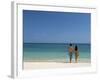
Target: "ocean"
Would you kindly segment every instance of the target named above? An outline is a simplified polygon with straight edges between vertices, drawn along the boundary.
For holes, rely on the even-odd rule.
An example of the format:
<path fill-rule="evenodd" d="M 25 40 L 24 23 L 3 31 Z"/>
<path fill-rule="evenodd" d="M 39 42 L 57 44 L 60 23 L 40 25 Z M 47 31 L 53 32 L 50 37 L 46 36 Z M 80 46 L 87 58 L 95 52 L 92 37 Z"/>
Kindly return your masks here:
<path fill-rule="evenodd" d="M 24 43 L 23 46 L 23 58 L 24 62 L 67 62 L 65 63 L 69 62 L 69 56 L 68 49 L 69 45 L 65 43 Z M 89 62 L 90 64 L 91 60 L 91 44 L 77 44 L 79 51 L 79 57 L 78 62 L 83 63 Z M 72 61 L 75 62 L 75 56 L 73 52 L 73 57 Z M 73 48 L 75 45 L 76 44 L 73 44 Z"/>

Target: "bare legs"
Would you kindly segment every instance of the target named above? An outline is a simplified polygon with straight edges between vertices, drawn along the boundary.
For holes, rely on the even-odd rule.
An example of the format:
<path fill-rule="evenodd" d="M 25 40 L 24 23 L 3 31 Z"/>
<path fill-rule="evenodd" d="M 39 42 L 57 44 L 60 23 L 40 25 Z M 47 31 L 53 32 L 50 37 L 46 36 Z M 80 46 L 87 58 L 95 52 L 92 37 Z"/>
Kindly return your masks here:
<path fill-rule="evenodd" d="M 75 56 L 75 60 L 76 64 L 78 62 L 78 58 L 79 57 Z"/>
<path fill-rule="evenodd" d="M 76 52 L 75 54 L 75 63 L 79 62 L 78 61 L 79 56 Z M 70 61 L 68 62 L 72 63 L 72 53 L 69 53 Z"/>
<path fill-rule="evenodd" d="M 75 60 L 76 64 L 78 62 L 78 58 L 79 56 L 76 52 L 75 55 Z"/>
<path fill-rule="evenodd" d="M 72 53 L 70 53 L 70 63 L 72 63 Z"/>

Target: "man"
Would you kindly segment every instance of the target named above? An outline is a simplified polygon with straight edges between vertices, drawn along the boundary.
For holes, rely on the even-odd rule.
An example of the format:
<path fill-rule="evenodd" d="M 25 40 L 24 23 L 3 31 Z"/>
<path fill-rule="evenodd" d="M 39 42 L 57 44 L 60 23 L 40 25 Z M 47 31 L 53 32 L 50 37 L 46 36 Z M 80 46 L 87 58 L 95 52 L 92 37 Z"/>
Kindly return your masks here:
<path fill-rule="evenodd" d="M 72 61 L 72 56 L 74 49 L 71 43 L 70 43 L 68 48 L 70 60 L 70 64 Z"/>

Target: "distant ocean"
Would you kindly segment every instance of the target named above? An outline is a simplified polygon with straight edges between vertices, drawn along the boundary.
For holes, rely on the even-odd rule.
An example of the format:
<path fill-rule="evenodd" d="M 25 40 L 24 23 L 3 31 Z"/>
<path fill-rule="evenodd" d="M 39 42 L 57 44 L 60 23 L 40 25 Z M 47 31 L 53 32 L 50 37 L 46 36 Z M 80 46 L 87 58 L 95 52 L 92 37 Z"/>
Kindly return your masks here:
<path fill-rule="evenodd" d="M 63 43 L 24 43 L 23 46 L 23 58 L 24 62 L 69 62 L 69 58 L 68 47 L 70 45 Z M 91 48 L 90 46 L 92 45 L 88 44 L 77 44 L 77 45 L 79 49 L 79 58 L 78 62 L 83 62 L 81 63 L 87 62 L 91 62 Z M 75 58 L 73 53 L 73 62 L 75 62 Z"/>

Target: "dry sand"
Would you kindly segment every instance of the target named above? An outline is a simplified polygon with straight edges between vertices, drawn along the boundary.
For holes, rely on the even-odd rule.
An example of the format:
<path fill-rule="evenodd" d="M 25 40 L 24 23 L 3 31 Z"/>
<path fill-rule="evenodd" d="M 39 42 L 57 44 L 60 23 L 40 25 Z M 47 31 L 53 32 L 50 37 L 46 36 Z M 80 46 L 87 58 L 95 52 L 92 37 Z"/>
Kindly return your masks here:
<path fill-rule="evenodd" d="M 49 69 L 56 68 L 65 68 L 76 67 L 80 67 L 91 66 L 91 63 L 67 63 L 53 62 L 24 62 L 24 69 L 47 69 L 51 68 Z"/>

